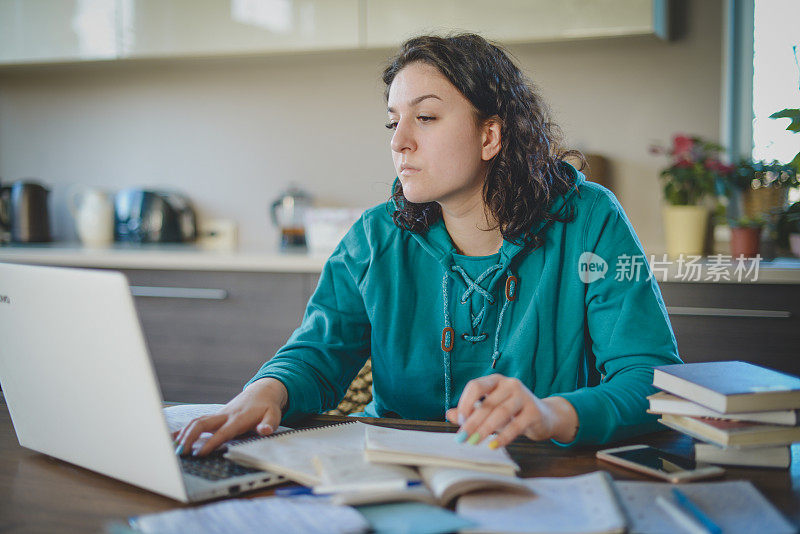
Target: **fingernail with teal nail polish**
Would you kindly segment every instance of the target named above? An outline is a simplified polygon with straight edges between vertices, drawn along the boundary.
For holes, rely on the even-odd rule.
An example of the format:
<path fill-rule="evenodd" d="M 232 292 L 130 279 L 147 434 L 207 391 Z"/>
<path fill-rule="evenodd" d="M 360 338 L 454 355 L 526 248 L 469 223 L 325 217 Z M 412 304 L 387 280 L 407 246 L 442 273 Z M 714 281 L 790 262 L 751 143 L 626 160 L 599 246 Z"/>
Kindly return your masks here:
<path fill-rule="evenodd" d="M 467 443 L 471 445 L 475 445 L 479 442 L 481 437 L 479 433 L 475 432 L 467 441 Z"/>
<path fill-rule="evenodd" d="M 468 435 L 466 431 L 459 431 L 455 436 L 455 441 L 458 443 L 462 443 L 467 440 Z"/>
<path fill-rule="evenodd" d="M 179 445 L 175 450 L 175 454 L 179 456 L 183 454 L 183 445 Z"/>

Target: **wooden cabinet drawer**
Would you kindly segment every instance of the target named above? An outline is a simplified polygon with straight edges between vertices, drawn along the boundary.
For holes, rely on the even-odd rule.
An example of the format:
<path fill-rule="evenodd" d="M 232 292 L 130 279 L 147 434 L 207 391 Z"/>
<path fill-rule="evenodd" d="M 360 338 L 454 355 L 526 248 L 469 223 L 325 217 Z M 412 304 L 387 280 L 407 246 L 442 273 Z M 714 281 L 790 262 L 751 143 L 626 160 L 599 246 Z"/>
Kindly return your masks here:
<path fill-rule="evenodd" d="M 181 402 L 225 402 L 238 393 L 255 371 L 280 348 L 300 322 L 305 305 L 305 275 L 285 273 L 214 272 L 127 270 L 127 274 L 135 294 L 162 295 L 158 296 L 137 296 L 135 302 L 165 400 Z"/>
<path fill-rule="evenodd" d="M 660 287 L 667 307 L 678 344 L 679 352 L 685 362 L 732 360 L 744 360 L 794 374 L 800 375 L 800 286 L 788 284 L 723 284 L 661 283 Z"/>

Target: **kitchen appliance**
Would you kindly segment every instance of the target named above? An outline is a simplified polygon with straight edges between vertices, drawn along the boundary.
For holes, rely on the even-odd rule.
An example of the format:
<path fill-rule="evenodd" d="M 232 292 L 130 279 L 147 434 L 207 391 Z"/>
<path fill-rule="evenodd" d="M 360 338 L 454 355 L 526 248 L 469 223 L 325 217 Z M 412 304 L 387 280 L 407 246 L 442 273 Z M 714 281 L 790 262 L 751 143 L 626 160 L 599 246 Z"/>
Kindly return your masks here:
<path fill-rule="evenodd" d="M 223 250 L 232 251 L 236 249 L 238 244 L 238 230 L 236 221 L 229 219 L 205 219 L 199 226 L 197 243 L 199 247 L 208 250 Z"/>
<path fill-rule="evenodd" d="M 196 215 L 189 198 L 179 192 L 146 190 L 137 188 L 131 188 L 119 191 L 115 196 L 114 209 L 114 237 L 117 242 L 138 243 L 178 243 L 195 241 L 197 235 L 197 224 Z"/>
<path fill-rule="evenodd" d="M 0 229 L 5 229 L 10 235 L 10 241 L 18 243 L 51 242 L 50 229 L 50 221 L 48 205 L 48 196 L 50 191 L 39 183 L 27 180 L 19 180 L 8 186 L 0 186 Z"/>
<path fill-rule="evenodd" d="M 68 206 L 75 222 L 76 233 L 83 244 L 88 247 L 106 247 L 112 244 L 114 237 L 114 207 L 109 197 L 103 190 L 94 188 L 73 189 L 70 193 Z"/>
<path fill-rule="evenodd" d="M 365 210 L 365 208 L 313 208 L 306 211 L 305 218 L 306 241 L 310 253 L 314 254 L 329 255 L 336 247 L 347 232 Z"/>
<path fill-rule="evenodd" d="M 304 221 L 305 213 L 312 205 L 311 195 L 296 187 L 290 187 L 273 202 L 270 210 L 272 221 L 280 229 L 280 246 L 282 250 L 306 250 L 306 242 Z"/>

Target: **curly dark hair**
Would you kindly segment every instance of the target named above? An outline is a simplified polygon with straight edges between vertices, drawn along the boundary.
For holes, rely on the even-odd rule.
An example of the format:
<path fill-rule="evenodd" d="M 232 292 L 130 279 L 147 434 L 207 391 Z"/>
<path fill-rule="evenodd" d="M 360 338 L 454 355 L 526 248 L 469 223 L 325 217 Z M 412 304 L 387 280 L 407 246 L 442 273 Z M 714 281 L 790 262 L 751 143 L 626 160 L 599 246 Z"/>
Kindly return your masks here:
<path fill-rule="evenodd" d="M 502 47 L 475 34 L 465 33 L 446 36 L 419 36 L 407 40 L 385 68 L 382 78 L 386 86 L 384 96 L 387 102 L 392 81 L 404 67 L 415 62 L 422 62 L 437 68 L 475 107 L 477 125 L 493 117 L 501 120 L 501 149 L 491 161 L 483 188 L 484 202 L 498 222 L 498 226 L 504 239 L 528 248 L 538 248 L 544 239 L 533 233 L 540 223 L 568 222 L 575 217 L 571 207 L 566 214 L 550 213 L 548 209 L 552 200 L 576 187 L 573 173 L 563 162 L 565 158 L 572 157 L 579 161 L 581 170 L 587 165 L 581 152 L 561 148 L 562 132 L 550 119 L 547 107 L 533 84 L 510 59 Z M 397 207 L 391 216 L 397 226 L 415 233 L 425 233 L 441 216 L 441 207 L 437 202 L 413 203 L 405 198 L 401 184 L 398 179 L 391 196 Z"/>

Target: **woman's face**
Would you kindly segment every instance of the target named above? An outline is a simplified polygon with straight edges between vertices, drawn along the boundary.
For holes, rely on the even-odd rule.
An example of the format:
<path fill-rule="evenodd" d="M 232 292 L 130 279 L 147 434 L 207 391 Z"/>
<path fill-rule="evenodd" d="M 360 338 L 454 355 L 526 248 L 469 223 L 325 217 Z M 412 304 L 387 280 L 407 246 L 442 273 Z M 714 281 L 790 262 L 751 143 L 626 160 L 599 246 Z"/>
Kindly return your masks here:
<path fill-rule="evenodd" d="M 388 127 L 394 130 L 391 140 L 391 147 L 394 164 L 406 198 L 415 203 L 436 201 L 446 208 L 455 208 L 482 198 L 482 189 L 488 162 L 499 150 L 499 128 L 477 127 L 474 107 L 436 68 L 424 63 L 417 62 L 408 65 L 398 72 L 390 87 L 388 98 Z"/>

